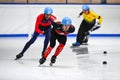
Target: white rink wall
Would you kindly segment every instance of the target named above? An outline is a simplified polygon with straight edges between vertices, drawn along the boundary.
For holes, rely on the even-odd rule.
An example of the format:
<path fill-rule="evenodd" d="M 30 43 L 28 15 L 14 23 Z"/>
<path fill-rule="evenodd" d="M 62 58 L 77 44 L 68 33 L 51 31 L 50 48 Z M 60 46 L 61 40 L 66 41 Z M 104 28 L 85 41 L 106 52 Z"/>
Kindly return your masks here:
<path fill-rule="evenodd" d="M 0 34 L 31 34 L 33 33 L 35 24 L 36 18 L 39 14 L 43 13 L 44 8 L 48 6 L 53 8 L 54 12 L 53 15 L 57 16 L 57 20 L 61 20 L 64 16 L 68 16 L 72 19 L 73 23 L 74 26 L 75 24 L 76 30 L 73 34 L 76 34 L 78 30 L 78 28 L 82 20 L 82 16 L 81 18 L 77 18 L 77 17 L 81 10 L 82 5 L 50 5 L 38 5 L 31 4 L 33 5 L 17 4 L 9 4 L 3 5 L 5 4 L 0 4 Z M 92 33 L 93 34 L 120 34 L 120 16 L 120 5 L 90 5 L 91 10 L 97 13 L 103 17 L 103 21 L 101 29 L 98 30 Z"/>

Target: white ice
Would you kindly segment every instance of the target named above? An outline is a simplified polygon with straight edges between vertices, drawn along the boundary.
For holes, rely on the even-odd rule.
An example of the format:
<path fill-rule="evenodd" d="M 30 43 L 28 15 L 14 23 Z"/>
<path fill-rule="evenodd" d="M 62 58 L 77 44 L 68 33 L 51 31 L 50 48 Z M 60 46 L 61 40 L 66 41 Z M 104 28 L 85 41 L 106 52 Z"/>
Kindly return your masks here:
<path fill-rule="evenodd" d="M 43 37 L 41 37 L 36 40 L 36 41 L 25 53 L 23 58 L 19 60 L 16 61 L 14 60 L 16 55 L 17 54 L 21 51 L 25 44 L 28 40 L 28 38 L 0 38 L 0 80 L 120 80 L 120 62 L 119 64 L 120 58 L 120 38 L 114 37 L 90 37 L 88 44 L 90 45 L 81 45 L 80 47 L 76 48 L 70 48 L 71 45 L 74 41 L 75 43 L 75 37 L 68 37 L 68 41 L 64 49 L 58 57 L 56 63 L 51 68 L 49 65 L 50 59 L 55 51 L 56 46 L 48 57 L 46 62 L 42 65 L 39 68 L 39 62 L 38 62 L 41 57 L 41 54 L 43 46 Z M 101 64 L 104 62 L 102 61 L 107 61 L 107 64 L 105 65 Z M 105 56 L 102 52 L 107 51 L 107 53 Z M 58 44 L 57 42 L 56 47 Z"/>

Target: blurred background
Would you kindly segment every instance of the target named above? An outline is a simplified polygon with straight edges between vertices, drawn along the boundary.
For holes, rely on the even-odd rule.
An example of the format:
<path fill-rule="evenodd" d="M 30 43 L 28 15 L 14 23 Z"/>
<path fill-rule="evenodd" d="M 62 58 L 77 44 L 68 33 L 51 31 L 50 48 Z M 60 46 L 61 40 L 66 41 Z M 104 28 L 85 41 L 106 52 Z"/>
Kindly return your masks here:
<path fill-rule="evenodd" d="M 120 22 L 119 24 L 120 15 L 119 17 L 120 7 L 120 0 L 0 0 L 0 37 L 3 37 L 7 35 L 9 36 L 10 35 L 14 36 L 14 35 L 19 37 L 19 35 L 24 35 L 22 36 L 30 35 L 33 33 L 35 24 L 36 18 L 39 14 L 43 13 L 44 8 L 47 6 L 52 7 L 54 11 L 53 14 L 54 15 L 57 17 L 57 21 L 59 21 L 65 16 L 69 16 L 72 20 L 73 23 L 76 28 L 76 30 L 73 34 L 77 35 L 77 29 L 78 29 L 80 24 L 82 20 L 82 16 L 81 18 L 78 18 L 79 13 L 83 10 L 81 10 L 83 4 L 88 4 L 90 5 L 90 9 L 95 12 L 99 15 L 103 17 L 103 20 L 102 27 L 98 30 L 94 32 L 91 33 L 93 34 L 97 34 L 101 35 L 101 33 L 104 37 L 104 34 L 110 36 L 108 35 L 116 36 L 120 36 L 120 32 L 119 28 Z"/>
<path fill-rule="evenodd" d="M 0 0 L 0 80 L 120 80 L 120 64 L 117 62 L 120 61 L 120 12 L 120 0 Z M 38 67 L 39 63 L 38 62 L 40 58 L 43 46 L 43 42 L 44 38 L 42 37 L 38 38 L 38 40 L 36 40 L 35 44 L 31 46 L 29 50 L 25 53 L 25 58 L 24 56 L 21 60 L 15 61 L 15 57 L 21 50 L 33 33 L 35 25 L 36 18 L 39 14 L 43 13 L 44 7 L 48 6 L 52 7 L 54 11 L 53 14 L 58 18 L 56 19 L 61 21 L 61 20 L 64 16 L 68 16 L 72 19 L 73 25 L 74 25 L 76 29 L 74 33 L 72 33 L 76 35 L 80 24 L 82 20 L 82 17 L 78 18 L 78 16 L 81 11 L 82 5 L 87 3 L 88 4 L 89 4 L 91 10 L 103 17 L 103 22 L 100 29 L 95 31 L 91 33 L 90 38 L 88 45 L 84 45 L 77 48 L 70 48 L 71 44 L 71 43 L 75 42 L 75 40 L 76 36 L 72 38 L 73 37 L 68 37 L 68 41 L 65 48 L 59 57 L 57 63 L 52 67 L 54 68 L 49 67 L 49 64 L 50 58 L 52 54 L 50 56 L 43 67 Z M 107 61 L 107 65 L 103 65 L 103 61 Z M 107 51 L 106 55 L 103 54 L 103 51 Z M 92 35 L 96 35 L 98 37 L 91 37 Z M 26 37 L 24 38 L 15 38 L 17 37 Z M 54 51 L 56 48 L 54 48 L 53 53 Z"/>
<path fill-rule="evenodd" d="M 28 3 L 26 4 L 33 3 L 62 3 L 66 4 L 77 3 L 82 3 L 80 4 L 89 3 L 93 4 L 91 3 L 96 4 L 116 4 L 120 3 L 120 0 L 0 0 L 0 3 L 26 3 L 24 4 Z"/>

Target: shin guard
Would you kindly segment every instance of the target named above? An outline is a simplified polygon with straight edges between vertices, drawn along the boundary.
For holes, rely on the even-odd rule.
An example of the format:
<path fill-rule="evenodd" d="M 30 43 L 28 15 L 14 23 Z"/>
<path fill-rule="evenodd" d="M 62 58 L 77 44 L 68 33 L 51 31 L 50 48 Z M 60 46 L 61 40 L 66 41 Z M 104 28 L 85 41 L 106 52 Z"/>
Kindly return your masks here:
<path fill-rule="evenodd" d="M 45 51 L 43 55 L 44 59 L 45 57 L 45 60 L 50 53 L 53 48 L 49 46 Z"/>
<path fill-rule="evenodd" d="M 64 48 L 64 44 L 59 44 L 59 46 L 58 46 L 54 55 L 55 56 L 57 57 L 63 49 Z"/>

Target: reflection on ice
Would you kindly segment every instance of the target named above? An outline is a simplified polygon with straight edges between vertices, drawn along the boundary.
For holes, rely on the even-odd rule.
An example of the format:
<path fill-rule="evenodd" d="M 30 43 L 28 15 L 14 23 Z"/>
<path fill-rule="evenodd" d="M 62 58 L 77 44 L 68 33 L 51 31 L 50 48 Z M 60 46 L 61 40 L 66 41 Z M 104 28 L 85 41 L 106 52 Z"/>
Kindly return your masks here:
<path fill-rule="evenodd" d="M 38 62 L 40 58 L 44 38 L 38 38 L 34 45 L 31 46 L 22 59 L 16 61 L 14 60 L 17 53 L 18 54 L 20 52 L 24 45 L 27 40 L 25 39 L 15 39 L 7 38 L 9 39 L 4 38 L 6 39 L 0 39 L 0 80 L 120 80 L 120 69 L 119 71 L 120 65 L 119 63 L 120 59 L 120 48 L 119 50 L 120 42 L 119 44 L 120 38 L 90 38 L 89 41 L 89 45 L 81 45 L 80 47 L 70 48 L 71 45 L 74 38 L 68 38 L 68 41 L 64 49 L 58 57 L 56 63 L 52 66 L 53 67 L 49 66 L 50 58 L 52 55 L 55 49 L 51 53 L 45 63 L 39 67 L 39 62 Z M 105 59 L 106 60 L 108 64 L 107 65 L 103 65 L 102 63 Z M 107 53 L 105 56 L 102 52 L 107 51 Z"/>

